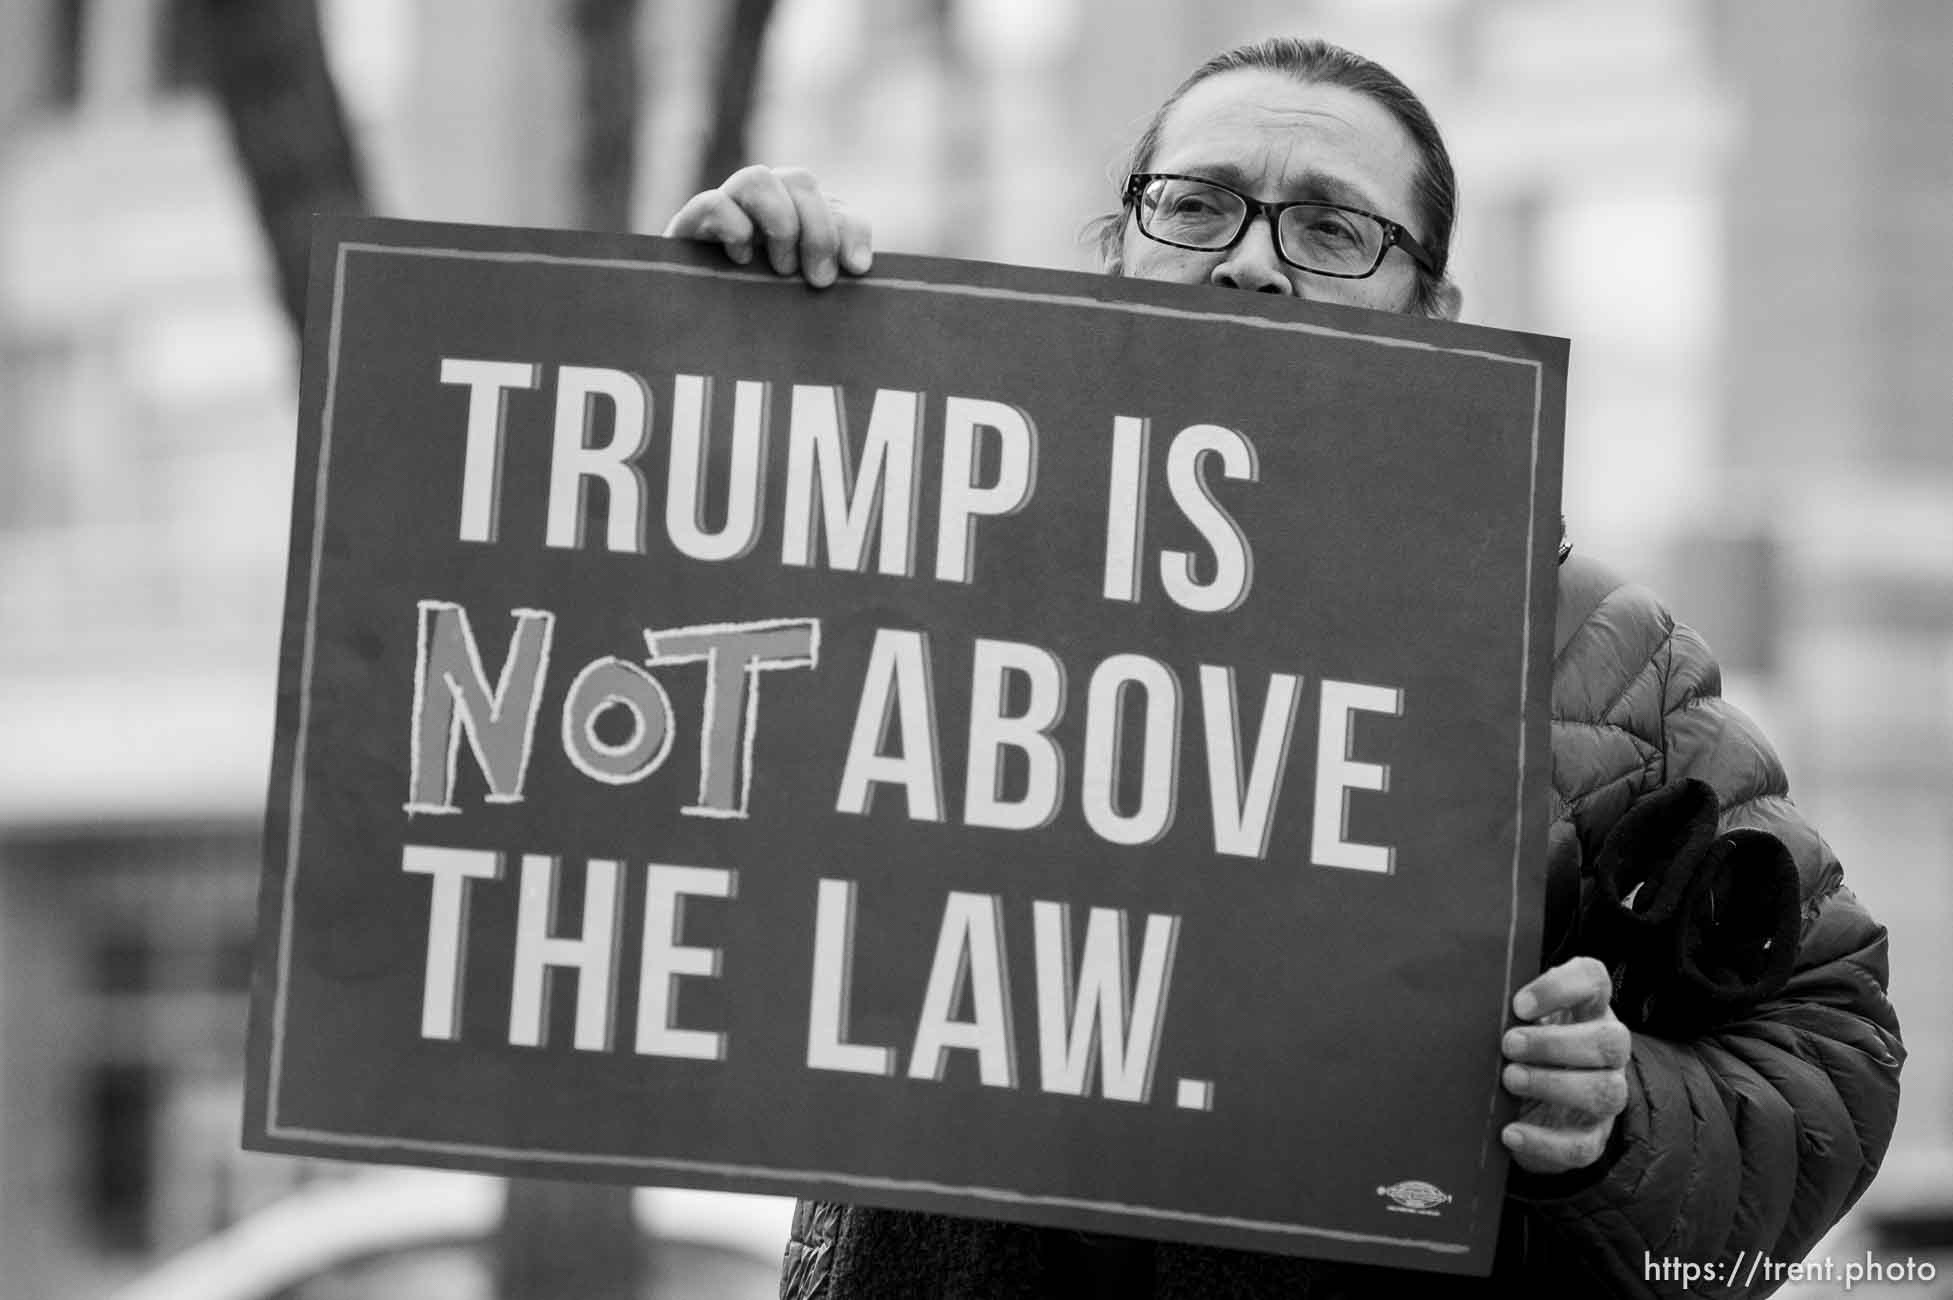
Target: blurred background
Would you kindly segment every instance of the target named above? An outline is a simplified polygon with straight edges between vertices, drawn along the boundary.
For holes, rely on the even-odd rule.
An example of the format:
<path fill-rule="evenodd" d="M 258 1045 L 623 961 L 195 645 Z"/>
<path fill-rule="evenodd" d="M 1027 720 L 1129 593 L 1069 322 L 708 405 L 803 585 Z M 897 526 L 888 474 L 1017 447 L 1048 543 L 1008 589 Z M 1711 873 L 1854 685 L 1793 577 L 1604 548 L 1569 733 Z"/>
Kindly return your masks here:
<path fill-rule="evenodd" d="M 749 160 L 803 164 L 875 221 L 878 248 L 1093 270 L 1079 230 L 1115 201 L 1118 161 L 1150 109 L 1206 54 L 1268 33 L 1320 34 L 1380 59 L 1423 94 L 1448 136 L 1463 186 L 1456 266 L 1469 321 L 1572 338 L 1566 505 L 1575 546 L 1654 586 L 1720 650 L 1731 697 L 1762 720 L 1859 895 L 1892 929 L 1892 988 L 1910 1047 L 1900 1128 L 1885 1175 L 1832 1242 L 1922 1256 L 1953 1234 L 1953 689 L 1953 78 L 1953 5 L 1930 0 L 724 0 L 6 0 L 0 7 L 0 1279 L 5 1296 L 50 1297 L 771 1295 L 786 1223 L 781 1202 L 566 1188 L 263 1157 L 238 1151 L 259 830 L 269 757 L 295 421 L 294 262 L 313 208 L 485 223 L 659 230 L 684 197 Z M 596 1258 L 631 1237 L 630 1292 L 534 1280 L 573 1254 Z"/>

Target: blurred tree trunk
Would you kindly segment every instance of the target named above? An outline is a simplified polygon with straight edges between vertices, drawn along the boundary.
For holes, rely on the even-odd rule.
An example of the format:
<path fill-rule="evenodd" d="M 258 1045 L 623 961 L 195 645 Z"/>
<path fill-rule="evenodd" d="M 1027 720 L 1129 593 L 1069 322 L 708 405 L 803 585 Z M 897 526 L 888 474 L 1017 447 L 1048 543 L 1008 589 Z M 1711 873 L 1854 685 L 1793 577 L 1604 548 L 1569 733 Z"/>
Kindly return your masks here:
<path fill-rule="evenodd" d="M 989 86 L 959 33 L 956 21 L 956 0 L 932 0 L 929 9 L 943 136 L 933 159 L 939 198 L 934 246 L 948 256 L 963 258 L 984 256 L 985 250 L 972 215 L 984 211 L 984 196 L 990 192 L 991 156 L 986 120 Z"/>
<path fill-rule="evenodd" d="M 364 191 L 343 108 L 329 70 L 315 0 L 203 0 L 211 37 L 212 77 L 272 253 L 281 300 L 296 328 L 303 326 L 312 213 L 364 213 Z"/>
<path fill-rule="evenodd" d="M 644 1256 L 641 1236 L 632 1219 L 631 1188 L 565 1182 L 511 1179 L 504 1221 L 498 1240 L 497 1300 L 640 1300 L 644 1281 Z"/>
<path fill-rule="evenodd" d="M 696 189 L 714 188 L 735 170 L 751 161 L 748 134 L 765 37 L 776 0 L 734 0 L 731 14 L 724 24 L 713 88 L 713 110 L 710 117 L 711 128 Z"/>
<path fill-rule="evenodd" d="M 581 74 L 581 145 L 578 168 L 581 190 L 578 219 L 585 228 L 622 231 L 633 228 L 632 203 L 638 135 L 638 115 L 643 92 L 637 33 L 640 0 L 571 0 Z"/>

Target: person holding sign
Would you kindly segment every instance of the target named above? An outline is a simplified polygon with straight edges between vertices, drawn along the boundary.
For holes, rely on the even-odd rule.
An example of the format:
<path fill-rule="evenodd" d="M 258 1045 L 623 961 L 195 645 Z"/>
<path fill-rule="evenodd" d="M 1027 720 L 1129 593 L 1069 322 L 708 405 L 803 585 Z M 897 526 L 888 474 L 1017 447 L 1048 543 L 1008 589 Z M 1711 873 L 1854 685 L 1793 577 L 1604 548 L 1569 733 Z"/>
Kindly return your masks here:
<path fill-rule="evenodd" d="M 1168 1297 L 1378 1295 L 1406 1282 L 1422 1293 L 1654 1294 L 1662 1279 L 1647 1261 L 1799 1260 L 1870 1184 L 1892 1135 L 1903 1049 L 1887 985 L 1886 934 L 1844 886 L 1838 861 L 1789 800 L 1784 770 L 1756 726 L 1719 695 L 1719 672 L 1704 643 L 1646 592 L 1562 546 L 1553 703 L 1554 782 L 1544 970 L 1514 996 L 1503 1083 L 1521 1104 L 1502 1136 L 1514 1160 L 1498 1259 L 1491 1280 L 1398 1276 L 1380 1269 L 867 1208 L 802 1203 L 782 1288 L 787 1297 L 1097 1295 Z M 1404 84 L 1375 62 L 1323 42 L 1280 39 L 1230 50 L 1201 65 L 1155 112 L 1133 151 L 1118 210 L 1096 228 L 1107 273 L 1456 319 L 1461 297 L 1446 273 L 1457 192 L 1450 160 L 1429 112 Z M 665 233 L 722 244 L 729 256 L 822 286 L 871 270 L 870 225 L 800 170 L 751 166 L 686 202 Z"/>

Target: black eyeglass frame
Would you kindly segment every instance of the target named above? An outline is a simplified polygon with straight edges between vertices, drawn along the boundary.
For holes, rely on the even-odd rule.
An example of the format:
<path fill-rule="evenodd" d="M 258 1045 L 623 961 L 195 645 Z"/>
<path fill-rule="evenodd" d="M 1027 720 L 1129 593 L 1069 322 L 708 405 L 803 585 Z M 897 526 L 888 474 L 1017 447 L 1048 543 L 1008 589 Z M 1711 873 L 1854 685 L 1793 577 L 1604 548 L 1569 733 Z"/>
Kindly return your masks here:
<path fill-rule="evenodd" d="M 1164 245 L 1197 251 L 1222 251 L 1234 247 L 1256 219 L 1267 216 L 1278 258 L 1285 264 L 1309 273 L 1335 278 L 1362 279 L 1374 275 L 1392 246 L 1401 247 L 1419 268 L 1433 276 L 1440 274 L 1431 255 L 1402 224 L 1376 213 L 1340 203 L 1312 199 L 1268 202 L 1256 199 L 1211 178 L 1187 174 L 1143 172 L 1129 175 L 1123 193 L 1124 204 L 1133 210 L 1139 230 L 1147 238 Z M 1362 272 L 1340 272 L 1323 270 L 1302 264 L 1288 255 L 1281 235 L 1280 218 L 1287 209 L 1304 206 L 1330 209 L 1375 220 L 1385 235 L 1372 267 Z M 1226 242 L 1214 246 L 1190 245 L 1152 234 L 1141 214 L 1140 199 L 1145 188 L 1155 181 L 1188 181 L 1206 185 L 1234 196 L 1244 204 L 1244 212 L 1237 230 Z"/>

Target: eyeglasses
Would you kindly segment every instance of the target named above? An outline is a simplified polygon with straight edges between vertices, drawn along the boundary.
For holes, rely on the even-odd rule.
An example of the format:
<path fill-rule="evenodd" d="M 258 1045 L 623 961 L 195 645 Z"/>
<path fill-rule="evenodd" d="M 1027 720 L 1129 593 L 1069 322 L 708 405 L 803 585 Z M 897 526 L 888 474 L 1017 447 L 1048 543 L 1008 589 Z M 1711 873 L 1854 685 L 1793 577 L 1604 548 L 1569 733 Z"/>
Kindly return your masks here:
<path fill-rule="evenodd" d="M 1344 278 L 1363 278 L 1374 274 L 1392 245 L 1400 247 L 1428 274 L 1438 274 L 1434 259 L 1403 226 L 1376 214 L 1339 204 L 1316 201 L 1261 202 L 1211 180 L 1178 174 L 1134 173 L 1127 181 L 1123 199 L 1135 209 L 1140 233 L 1157 242 L 1190 250 L 1217 251 L 1234 247 L 1253 220 L 1265 215 L 1269 218 L 1278 256 L 1284 263 L 1315 274 Z"/>

